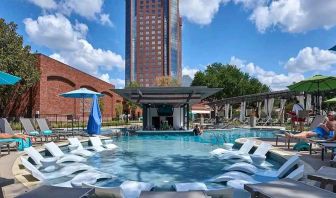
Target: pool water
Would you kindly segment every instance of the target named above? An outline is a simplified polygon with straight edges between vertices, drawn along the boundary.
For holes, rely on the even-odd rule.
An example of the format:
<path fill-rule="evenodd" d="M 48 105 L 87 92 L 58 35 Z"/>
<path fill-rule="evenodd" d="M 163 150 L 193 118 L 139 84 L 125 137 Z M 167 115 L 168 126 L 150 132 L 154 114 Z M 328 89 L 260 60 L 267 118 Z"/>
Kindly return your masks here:
<path fill-rule="evenodd" d="M 167 190 L 171 189 L 172 184 L 180 182 L 205 182 L 209 188 L 223 187 L 226 184 L 216 184 L 207 182 L 210 178 L 224 173 L 223 168 L 235 162 L 228 160 L 220 160 L 214 157 L 210 157 L 209 152 L 219 147 L 225 142 L 229 142 L 233 143 L 235 139 L 242 137 L 261 137 L 266 138 L 274 137 L 274 131 L 247 130 L 243 129 L 234 129 L 236 130 L 214 131 L 205 132 L 202 136 L 180 135 L 153 135 L 131 136 L 123 136 L 113 139 L 115 144 L 120 148 L 115 151 L 104 151 L 95 155 L 88 159 L 87 163 L 101 171 L 117 175 L 117 179 L 100 182 L 96 185 L 107 187 L 117 186 L 126 180 L 133 180 L 153 183 L 157 186 L 157 190 Z M 277 169 L 280 165 L 274 161 L 268 161 L 268 169 Z"/>

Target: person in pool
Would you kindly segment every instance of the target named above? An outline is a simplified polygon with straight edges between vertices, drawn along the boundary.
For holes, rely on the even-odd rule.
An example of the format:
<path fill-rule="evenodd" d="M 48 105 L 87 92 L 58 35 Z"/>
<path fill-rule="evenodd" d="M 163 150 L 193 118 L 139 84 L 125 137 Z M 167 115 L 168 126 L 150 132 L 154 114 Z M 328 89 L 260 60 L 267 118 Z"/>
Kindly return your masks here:
<path fill-rule="evenodd" d="M 201 128 L 197 125 L 196 125 L 193 131 L 194 135 L 196 135 L 197 136 L 202 134 L 203 132 Z"/>
<path fill-rule="evenodd" d="M 311 131 L 305 131 L 297 134 L 293 134 L 286 132 L 285 133 L 286 137 L 292 138 L 305 139 L 313 137 L 317 137 L 323 139 L 333 139 L 335 134 L 334 132 L 336 129 L 336 121 L 328 121 L 323 124 L 320 124 L 318 127 Z"/>

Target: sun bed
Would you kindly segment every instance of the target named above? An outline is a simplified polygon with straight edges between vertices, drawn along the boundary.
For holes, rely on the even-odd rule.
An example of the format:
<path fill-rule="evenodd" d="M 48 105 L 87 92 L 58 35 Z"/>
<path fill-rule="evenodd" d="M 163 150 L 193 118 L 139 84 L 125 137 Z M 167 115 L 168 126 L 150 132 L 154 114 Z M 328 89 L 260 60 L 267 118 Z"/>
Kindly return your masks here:
<path fill-rule="evenodd" d="M 56 135 L 52 134 L 44 134 L 37 131 L 32 124 L 30 120 L 31 119 L 25 118 L 20 118 L 20 121 L 23 127 L 25 132 L 30 136 L 36 138 L 40 138 L 42 143 L 42 139 L 45 138 L 45 141 L 48 141 L 48 137 L 56 137 L 58 140 L 58 137 Z"/>
<path fill-rule="evenodd" d="M 69 188 L 61 187 L 49 186 L 45 185 L 37 188 L 26 193 L 20 195 L 15 198 L 47 198 L 45 197 L 52 198 L 56 198 L 65 197 L 65 195 L 69 198 L 90 197 L 91 194 L 93 194 L 94 189 L 90 188 Z"/>
<path fill-rule="evenodd" d="M 82 187 L 87 188 L 93 188 L 94 190 L 94 195 L 98 197 L 105 197 L 122 198 L 126 198 L 123 191 L 120 187 L 100 187 L 85 183 L 84 184 L 83 182 Z"/>
<path fill-rule="evenodd" d="M 266 155 L 268 152 L 272 147 L 272 145 L 268 143 L 264 142 L 262 142 L 257 148 L 254 152 L 254 153 L 250 155 L 248 154 L 227 154 L 229 155 L 224 154 L 223 156 L 219 156 L 220 159 L 238 159 L 245 160 L 251 162 L 252 162 L 252 157 L 257 157 L 263 159 L 262 162 L 266 159 Z"/>
<path fill-rule="evenodd" d="M 95 194 L 99 197 L 111 197 L 111 196 L 115 198 L 137 198 L 140 196 L 141 192 L 148 191 L 152 191 L 150 190 L 154 188 L 154 185 L 149 183 L 133 181 L 125 181 L 118 187 L 99 187 L 92 185 L 84 183 L 82 187 L 86 187 L 95 188 Z"/>
<path fill-rule="evenodd" d="M 15 134 L 10 125 L 7 119 L 5 118 L 0 118 L 0 131 L 3 133 L 13 134 L 13 135 Z M 18 148 L 16 143 L 12 144 L 14 143 L 10 141 L 6 142 L 4 142 L 4 145 L 5 143 L 8 149 L 8 152 L 10 152 L 10 149 L 13 148 L 17 150 Z"/>
<path fill-rule="evenodd" d="M 336 168 L 322 166 L 316 173 L 308 175 L 307 177 L 308 179 L 320 182 L 320 187 L 325 189 L 328 184 L 332 185 L 333 187 L 333 192 L 336 192 Z"/>
<path fill-rule="evenodd" d="M 227 186 L 228 186 L 234 189 L 233 193 L 233 197 L 241 198 L 246 197 L 250 197 L 250 193 L 249 193 L 245 190 L 244 189 L 244 185 L 249 184 L 256 184 L 260 183 L 273 181 L 278 180 L 277 178 L 267 179 L 269 180 L 264 180 L 265 178 L 263 179 L 256 180 L 254 179 L 247 180 L 237 179 L 231 180 L 227 182 Z M 304 175 L 304 165 L 300 165 L 299 167 L 286 176 L 287 179 L 291 179 L 297 181 L 303 177 Z"/>
<path fill-rule="evenodd" d="M 47 135 L 54 135 L 59 137 L 63 136 L 65 139 L 68 135 L 69 137 L 71 134 L 66 132 L 56 131 L 55 132 L 49 128 L 48 124 L 46 120 L 47 119 L 41 118 L 36 118 L 37 123 L 42 134 Z"/>
<path fill-rule="evenodd" d="M 329 198 L 336 197 L 335 193 L 310 185 L 304 183 L 289 179 L 282 179 L 280 180 L 274 181 L 266 183 L 254 184 L 247 184 L 243 186 L 245 190 L 251 193 L 251 198 L 260 197 L 269 197 L 292 198 Z"/>
<path fill-rule="evenodd" d="M 201 191 L 180 192 L 149 192 L 143 191 L 140 196 L 140 198 L 209 198 L 205 192 Z M 219 197 L 223 197 L 221 193 L 221 196 L 216 196 Z"/>
<path fill-rule="evenodd" d="M 114 176 L 110 174 L 106 173 L 96 170 L 89 170 L 80 173 L 75 176 L 69 181 L 62 183 L 53 185 L 55 186 L 62 187 L 83 187 L 83 184 L 93 185 L 97 183 L 99 181 L 110 179 L 112 179 Z"/>
<path fill-rule="evenodd" d="M 262 183 L 266 181 L 272 181 L 277 180 L 279 179 L 275 177 L 269 178 L 260 177 L 256 176 L 258 177 L 252 177 L 248 179 L 237 179 L 231 180 L 227 182 L 227 185 L 234 188 L 238 188 L 243 189 L 243 184 L 251 184 Z M 299 165 L 298 168 L 297 168 L 287 175 L 285 178 L 292 179 L 296 181 L 300 180 L 304 175 L 304 165 L 302 164 L 303 165 Z"/>
<path fill-rule="evenodd" d="M 41 161 L 45 159 L 55 159 L 55 160 L 58 158 L 54 157 L 49 158 L 45 158 L 33 147 L 29 147 L 24 149 L 25 153 L 33 160 L 36 165 L 41 166 L 42 166 L 42 165 Z"/>
<path fill-rule="evenodd" d="M 89 137 L 90 141 L 92 145 L 92 147 L 95 151 L 100 152 L 106 150 L 114 150 L 118 148 L 119 147 L 114 144 L 110 143 L 111 144 L 103 144 L 101 140 L 98 136 L 93 136 L 95 137 Z"/>
<path fill-rule="evenodd" d="M 23 166 L 32 174 L 32 176 L 41 181 L 49 180 L 50 179 L 54 179 L 70 175 L 80 171 L 93 170 L 94 168 L 84 164 L 79 163 L 75 163 L 69 164 L 66 166 L 56 171 L 49 173 L 43 173 L 40 171 L 32 164 L 26 159 L 22 157 L 21 156 L 21 161 Z"/>
<path fill-rule="evenodd" d="M 84 154 L 84 152 L 86 156 L 90 156 L 94 155 L 94 153 L 88 150 L 90 149 L 91 150 L 95 150 L 90 147 L 89 146 L 86 150 L 81 143 L 78 139 L 79 138 L 68 138 L 69 144 L 70 142 L 69 148 L 70 146 L 75 147 L 77 147 L 77 149 L 70 152 L 73 154 L 80 155 L 81 153 Z"/>
<path fill-rule="evenodd" d="M 330 166 L 335 167 L 336 167 L 336 154 L 332 160 L 330 160 Z"/>
<path fill-rule="evenodd" d="M 203 183 L 199 182 L 193 182 L 191 183 L 178 183 L 174 184 L 174 187 L 177 192 L 196 191 L 204 191 L 208 190 L 207 186 Z"/>
<path fill-rule="evenodd" d="M 277 170 L 271 171 L 273 170 L 268 170 L 260 169 L 255 166 L 254 165 L 243 162 L 234 164 L 225 169 L 225 170 L 230 171 L 215 177 L 209 180 L 209 181 L 214 182 L 223 182 L 236 179 L 246 180 L 250 180 L 254 178 L 253 177 L 247 174 L 252 174 L 267 178 L 267 177 L 274 178 L 281 178 L 293 167 L 298 164 L 299 161 L 299 157 L 295 155 L 289 159 Z"/>
<path fill-rule="evenodd" d="M 59 164 L 60 163 L 67 161 L 78 162 L 82 162 L 86 161 L 86 159 L 80 156 L 72 154 L 64 154 L 64 153 L 54 142 L 50 142 L 45 144 L 44 143 L 45 148 L 50 152 L 52 156 L 60 158 L 59 160 Z"/>
<path fill-rule="evenodd" d="M 323 123 L 326 118 L 326 116 L 322 115 L 317 115 L 311 123 L 309 128 L 309 132 L 310 131 L 316 128 L 319 124 Z M 286 140 L 285 139 L 285 143 L 286 145 L 286 141 L 287 139 L 287 146 L 289 150 L 290 146 L 290 143 L 292 138 L 290 138 L 286 137 L 284 133 L 278 133 L 280 134 L 276 134 L 276 146 L 278 145 L 278 141 L 279 137 L 285 138 Z M 310 142 L 311 145 L 309 146 L 311 147 L 313 142 Z M 310 151 L 311 153 L 311 150 Z"/>
<path fill-rule="evenodd" d="M 252 148 L 254 144 L 254 141 L 250 139 L 247 139 L 245 143 L 241 146 L 239 150 L 227 150 L 222 148 L 218 148 L 210 152 L 211 157 L 212 156 L 216 156 L 218 157 L 226 155 L 241 155 L 248 154 L 249 152 Z"/>
<path fill-rule="evenodd" d="M 226 171 L 239 171 L 244 172 L 250 174 L 256 174 L 264 176 L 277 177 L 281 177 L 285 174 L 294 166 L 299 163 L 300 158 L 296 155 L 295 155 L 291 157 L 277 170 L 269 170 L 261 169 L 252 164 L 251 164 L 244 162 L 238 162 L 223 169 Z"/>
<path fill-rule="evenodd" d="M 6 139 L 0 139 L 0 143 L 2 143 L 6 145 L 8 149 L 8 152 L 10 152 L 10 149 L 20 150 L 21 151 L 25 148 L 30 146 L 31 144 L 31 139 L 29 138 L 24 139 L 20 138 L 10 138 Z M 10 134 L 11 135 L 17 135 L 17 133 L 14 132 L 6 118 L 0 118 L 0 129 L 2 133 Z M 20 135 L 22 135 L 23 134 L 18 134 Z"/>

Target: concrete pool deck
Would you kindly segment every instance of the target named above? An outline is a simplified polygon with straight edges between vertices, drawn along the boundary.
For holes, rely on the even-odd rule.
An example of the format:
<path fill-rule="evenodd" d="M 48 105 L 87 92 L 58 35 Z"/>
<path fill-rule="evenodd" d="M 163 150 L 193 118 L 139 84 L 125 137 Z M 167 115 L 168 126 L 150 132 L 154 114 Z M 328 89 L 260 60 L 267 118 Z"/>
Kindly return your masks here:
<path fill-rule="evenodd" d="M 31 190 L 39 186 L 40 182 L 33 178 L 20 164 L 19 156 L 24 155 L 24 152 L 12 152 L 8 155 L 6 155 L 0 158 L 0 177 L 11 179 L 15 179 L 15 183 L 9 186 L 3 187 L 4 197 L 14 197 Z M 287 148 L 284 144 L 285 143 L 280 141 L 278 146 L 275 146 L 275 139 L 259 139 L 257 140 L 270 142 L 273 146 L 271 152 L 286 158 L 292 155 L 299 154 L 300 158 L 306 166 L 305 167 L 305 175 L 313 172 L 318 169 L 322 166 L 329 166 L 329 160 L 321 161 L 320 158 L 320 152 L 314 153 L 311 155 L 309 155 L 309 151 L 305 151 L 297 152 Z M 304 182 L 312 185 L 316 185 L 316 183 L 312 181 L 308 180 L 304 180 Z M 67 145 L 67 141 L 65 140 L 58 143 L 59 146 Z M 42 151 L 43 147 L 39 143 L 35 148 Z M 88 138 L 81 138 L 80 141 L 87 141 Z M 229 194 L 231 193 L 227 193 L 225 197 L 230 197 Z"/>

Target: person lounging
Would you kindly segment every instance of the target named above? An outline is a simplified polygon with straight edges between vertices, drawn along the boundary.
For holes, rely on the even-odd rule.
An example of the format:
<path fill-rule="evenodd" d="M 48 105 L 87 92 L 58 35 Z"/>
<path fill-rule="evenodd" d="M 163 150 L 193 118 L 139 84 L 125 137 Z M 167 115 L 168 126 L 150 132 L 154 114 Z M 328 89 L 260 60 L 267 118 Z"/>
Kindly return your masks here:
<path fill-rule="evenodd" d="M 290 134 L 292 133 L 285 132 L 286 137 L 291 138 L 305 139 L 313 137 L 317 137 L 323 139 L 329 139 L 334 137 L 334 132 L 336 128 L 336 121 L 328 121 L 324 124 L 320 124 L 318 127 L 311 131 L 306 131 L 296 134 Z"/>

